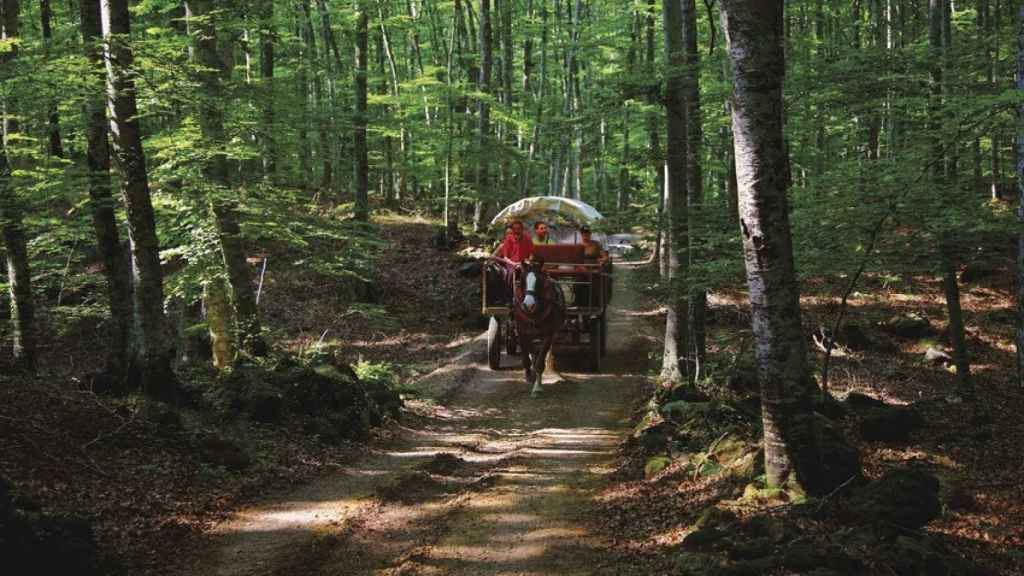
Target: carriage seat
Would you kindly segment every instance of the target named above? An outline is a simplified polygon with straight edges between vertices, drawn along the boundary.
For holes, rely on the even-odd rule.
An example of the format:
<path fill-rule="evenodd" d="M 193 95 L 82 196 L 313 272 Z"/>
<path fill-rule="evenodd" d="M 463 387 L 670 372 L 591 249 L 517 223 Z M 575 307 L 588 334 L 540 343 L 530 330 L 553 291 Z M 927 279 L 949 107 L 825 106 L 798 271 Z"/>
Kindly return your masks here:
<path fill-rule="evenodd" d="M 533 246 L 534 257 L 542 260 L 547 264 L 551 265 L 560 264 L 579 264 L 584 262 L 584 248 L 582 244 L 538 244 Z"/>

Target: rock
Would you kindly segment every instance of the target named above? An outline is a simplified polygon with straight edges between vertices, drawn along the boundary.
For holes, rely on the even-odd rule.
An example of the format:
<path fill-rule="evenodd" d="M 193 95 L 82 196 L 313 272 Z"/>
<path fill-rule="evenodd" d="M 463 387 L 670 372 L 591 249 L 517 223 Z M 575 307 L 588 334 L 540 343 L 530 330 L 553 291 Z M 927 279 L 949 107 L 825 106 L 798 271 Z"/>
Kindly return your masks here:
<path fill-rule="evenodd" d="M 961 558 L 944 548 L 941 543 L 924 536 L 899 534 L 878 551 L 878 563 L 887 566 L 892 573 L 902 576 L 956 576 L 967 574 L 974 576 L 981 576 L 991 573 L 985 569 Z"/>
<path fill-rule="evenodd" d="M 979 280 L 999 274 L 999 269 L 991 263 L 983 261 L 972 261 L 967 264 L 961 272 L 959 278 L 960 282 L 965 283 L 973 283 Z"/>
<path fill-rule="evenodd" d="M 716 506 L 709 506 L 699 515 L 693 525 L 695 529 L 712 528 L 720 528 L 724 529 L 731 528 L 737 523 L 738 519 L 735 513 L 729 510 L 720 508 Z"/>
<path fill-rule="evenodd" d="M 844 574 L 863 574 L 863 564 L 847 554 L 839 546 L 807 543 L 795 543 L 788 547 L 782 559 L 782 564 L 788 569 L 801 574 L 805 574 L 822 567 Z"/>
<path fill-rule="evenodd" d="M 907 314 L 897 315 L 882 323 L 882 328 L 895 336 L 903 338 L 921 338 L 934 333 L 928 320 L 920 315 L 915 313 L 909 313 Z"/>
<path fill-rule="evenodd" d="M 284 401 L 282 391 L 264 382 L 259 382 L 250 388 L 248 397 L 245 401 L 245 409 L 255 421 L 263 423 L 272 423 L 280 420 L 284 410 Z"/>
<path fill-rule="evenodd" d="M 848 323 L 842 325 L 839 330 L 839 342 L 854 350 L 862 351 L 871 349 L 875 346 L 874 342 L 867 334 L 861 326 L 855 323 Z"/>
<path fill-rule="evenodd" d="M 919 528 L 938 516 L 942 510 L 939 495 L 940 483 L 935 477 L 923 471 L 912 468 L 901 468 L 890 471 L 880 478 L 856 490 L 848 502 L 852 515 L 860 521 L 876 525 L 893 524 L 904 528 L 913 529 Z"/>
<path fill-rule="evenodd" d="M 674 426 L 670 423 L 666 421 L 659 415 L 653 412 L 649 412 L 635 428 L 632 437 L 636 441 L 640 444 L 647 453 L 664 453 L 667 447 L 669 439 L 674 431 Z"/>
<path fill-rule="evenodd" d="M 859 483 L 862 478 L 860 458 L 859 452 L 833 423 L 824 416 L 816 415 L 816 421 L 819 453 L 821 460 L 821 474 L 817 483 L 805 487 L 813 493 L 825 494 L 848 482 L 851 487 Z"/>
<path fill-rule="evenodd" d="M 18 574 L 58 575 L 67 574 L 86 576 L 99 576 L 101 569 L 95 537 L 90 522 L 82 518 L 50 516 L 39 512 L 39 505 L 33 502 L 17 500 L 13 497 L 11 486 L 5 479 L 0 478 L 0 556 L 6 569 Z"/>
<path fill-rule="evenodd" d="M 216 433 L 199 435 L 194 442 L 200 459 L 204 462 L 237 471 L 247 468 L 251 463 L 250 457 L 240 445 Z"/>
<path fill-rule="evenodd" d="M 779 518 L 771 516 L 751 516 L 743 526 L 744 531 L 756 538 L 767 538 L 774 543 L 779 543 L 784 541 L 792 530 L 787 525 L 785 521 Z"/>
<path fill-rule="evenodd" d="M 715 527 L 701 528 L 692 532 L 685 537 L 681 543 L 683 549 L 692 551 L 705 549 L 724 538 L 728 535 L 726 531 Z"/>
<path fill-rule="evenodd" d="M 924 420 L 918 411 L 911 407 L 883 405 L 885 406 L 868 410 L 859 424 L 859 431 L 861 438 L 867 441 L 894 442 L 905 442 L 909 440 L 911 433 L 924 425 Z"/>
<path fill-rule="evenodd" d="M 866 409 L 881 407 L 885 406 L 884 402 L 870 396 L 856 392 L 850 392 L 844 400 L 844 404 L 853 410 L 858 411 Z"/>
<path fill-rule="evenodd" d="M 755 559 L 772 555 L 775 542 L 769 538 L 756 538 L 739 542 L 727 550 L 727 554 L 730 560 L 748 560 Z"/>
<path fill-rule="evenodd" d="M 933 347 L 929 347 L 924 354 L 926 362 L 933 364 L 949 364 L 953 362 L 952 357 L 947 353 L 939 349 Z"/>

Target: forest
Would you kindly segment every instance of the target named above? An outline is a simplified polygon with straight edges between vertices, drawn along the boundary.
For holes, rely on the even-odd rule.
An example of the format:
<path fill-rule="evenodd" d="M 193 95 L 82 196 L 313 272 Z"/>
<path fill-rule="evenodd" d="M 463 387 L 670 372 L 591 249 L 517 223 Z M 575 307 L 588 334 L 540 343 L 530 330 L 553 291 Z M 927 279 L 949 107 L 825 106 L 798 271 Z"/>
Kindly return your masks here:
<path fill-rule="evenodd" d="M 0 0 L 0 395 L 0 559 L 17 574 L 488 574 L 901 575 L 1024 574 L 1024 1 L 994 0 Z M 487 294 L 515 209 L 537 201 L 548 213 L 523 212 L 535 256 L 510 260 L 507 307 L 495 306 Z M 587 260 L 590 225 L 612 259 Z M 569 246 L 542 246 L 538 218 Z M 533 295 L 552 315 L 532 317 Z"/>

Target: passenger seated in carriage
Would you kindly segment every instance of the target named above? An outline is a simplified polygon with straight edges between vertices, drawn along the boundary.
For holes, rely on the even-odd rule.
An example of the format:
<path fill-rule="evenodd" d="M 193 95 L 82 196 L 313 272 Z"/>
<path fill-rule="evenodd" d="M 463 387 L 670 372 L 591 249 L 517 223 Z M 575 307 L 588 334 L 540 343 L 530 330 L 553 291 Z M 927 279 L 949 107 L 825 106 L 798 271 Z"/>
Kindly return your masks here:
<path fill-rule="evenodd" d="M 533 255 L 533 243 L 529 235 L 525 233 L 523 222 L 519 220 L 513 220 L 510 224 L 510 232 L 492 255 L 494 265 L 489 267 L 487 275 L 488 285 L 489 304 L 502 304 L 507 305 L 511 303 L 512 291 L 513 273 L 518 266 Z"/>
<path fill-rule="evenodd" d="M 600 243 L 592 238 L 592 232 L 588 225 L 583 225 L 579 229 L 583 251 L 583 259 L 585 264 L 598 264 L 597 270 L 591 267 L 578 266 L 577 270 L 581 275 L 593 271 L 606 272 L 610 265 L 609 255 Z M 574 306 L 588 307 L 598 303 L 591 303 L 590 285 L 586 283 L 577 283 L 574 287 Z"/>

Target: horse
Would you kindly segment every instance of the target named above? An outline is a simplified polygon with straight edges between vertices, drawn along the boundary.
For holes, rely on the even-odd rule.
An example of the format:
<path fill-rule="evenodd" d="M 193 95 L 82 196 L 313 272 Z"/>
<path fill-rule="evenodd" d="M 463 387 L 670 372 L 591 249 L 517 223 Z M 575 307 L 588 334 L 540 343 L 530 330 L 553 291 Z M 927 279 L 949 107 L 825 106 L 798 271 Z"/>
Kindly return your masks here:
<path fill-rule="evenodd" d="M 513 319 L 519 339 L 522 361 L 527 384 L 532 384 L 531 396 L 537 396 L 540 392 L 546 357 L 550 352 L 553 340 L 563 325 L 566 317 L 564 297 L 561 290 L 543 271 L 543 262 L 538 260 L 527 260 L 520 266 L 514 277 Z"/>

